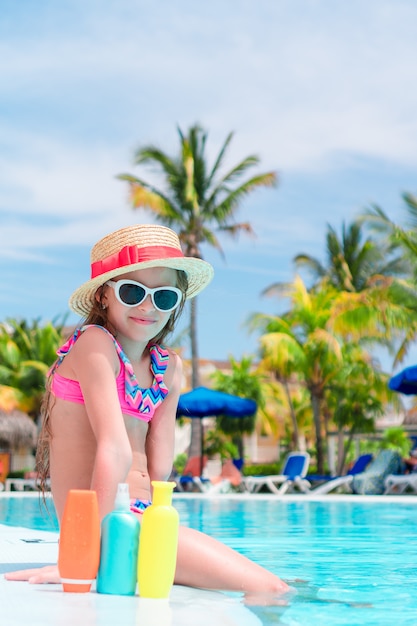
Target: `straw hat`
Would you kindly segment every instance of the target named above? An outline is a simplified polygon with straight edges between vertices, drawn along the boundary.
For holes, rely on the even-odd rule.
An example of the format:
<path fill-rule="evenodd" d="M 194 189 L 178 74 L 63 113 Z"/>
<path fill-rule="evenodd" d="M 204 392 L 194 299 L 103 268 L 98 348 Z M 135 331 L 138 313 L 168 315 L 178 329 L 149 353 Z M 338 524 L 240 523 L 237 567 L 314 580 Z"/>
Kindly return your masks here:
<path fill-rule="evenodd" d="M 214 274 L 212 266 L 208 263 L 198 258 L 184 256 L 177 234 L 169 228 L 158 225 L 143 225 L 139 224 L 118 230 L 108 235 L 95 244 L 91 251 L 91 279 L 85 283 L 74 292 L 70 298 L 69 305 L 72 310 L 81 315 L 88 315 L 93 305 L 96 290 L 108 280 L 123 274 L 137 270 L 155 267 L 166 267 L 178 270 L 182 270 L 187 274 L 188 284 L 186 298 L 192 298 L 204 289 L 212 279 Z"/>

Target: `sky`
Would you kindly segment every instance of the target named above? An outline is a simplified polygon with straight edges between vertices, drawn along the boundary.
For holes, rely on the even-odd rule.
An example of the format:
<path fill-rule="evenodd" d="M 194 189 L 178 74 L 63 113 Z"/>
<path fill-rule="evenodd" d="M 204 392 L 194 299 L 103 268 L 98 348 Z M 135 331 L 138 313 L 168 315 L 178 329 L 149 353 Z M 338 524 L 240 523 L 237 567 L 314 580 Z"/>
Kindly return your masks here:
<path fill-rule="evenodd" d="M 0 11 L 0 321 L 10 318 L 47 321 L 65 318 L 69 324 L 80 320 L 68 310 L 69 295 L 89 278 L 89 248 L 105 234 L 130 224 L 153 221 L 149 214 L 130 208 L 127 184 L 116 177 L 125 172 L 151 179 L 156 172 L 134 165 L 134 152 L 151 143 L 174 156 L 178 149 L 178 126 L 184 131 L 198 122 L 208 133 L 207 158 L 212 163 L 230 131 L 235 133 L 225 163 L 230 167 L 252 153 L 260 157 L 260 166 L 252 172 L 277 171 L 279 183 L 275 189 L 261 189 L 248 196 L 235 217 L 238 222 L 250 221 L 256 237 L 219 238 L 225 255 L 203 246 L 203 257 L 214 265 L 215 279 L 198 299 L 198 333 L 200 358 L 220 360 L 257 353 L 258 337 L 248 332 L 246 322 L 252 313 L 279 314 L 284 304 L 260 294 L 270 284 L 295 278 L 294 255 L 304 252 L 324 260 L 325 238 L 328 223 L 340 233 L 343 222 L 348 224 L 371 205 L 379 205 L 393 220 L 401 223 L 407 214 L 400 194 L 417 192 L 417 41 L 415 35 L 417 3 L 413 0 L 212 0 L 208 4 L 187 0 L 145 2 L 141 0 L 1 0 Z M 382 367 L 391 372 L 392 361 L 381 353 Z M 417 350 L 413 350 L 402 366 L 417 362 Z"/>

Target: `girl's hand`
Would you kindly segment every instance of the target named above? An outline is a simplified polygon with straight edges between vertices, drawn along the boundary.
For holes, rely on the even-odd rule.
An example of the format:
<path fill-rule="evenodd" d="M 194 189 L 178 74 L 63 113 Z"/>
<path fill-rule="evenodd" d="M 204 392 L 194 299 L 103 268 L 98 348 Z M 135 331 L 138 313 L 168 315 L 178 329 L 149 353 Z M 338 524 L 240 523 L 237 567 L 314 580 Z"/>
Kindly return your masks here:
<path fill-rule="evenodd" d="M 61 581 L 57 565 L 53 565 L 51 566 L 47 566 L 40 568 L 21 570 L 7 573 L 4 575 L 7 580 L 12 581 L 26 581 L 32 584 L 43 584 L 48 583 L 59 584 Z"/>

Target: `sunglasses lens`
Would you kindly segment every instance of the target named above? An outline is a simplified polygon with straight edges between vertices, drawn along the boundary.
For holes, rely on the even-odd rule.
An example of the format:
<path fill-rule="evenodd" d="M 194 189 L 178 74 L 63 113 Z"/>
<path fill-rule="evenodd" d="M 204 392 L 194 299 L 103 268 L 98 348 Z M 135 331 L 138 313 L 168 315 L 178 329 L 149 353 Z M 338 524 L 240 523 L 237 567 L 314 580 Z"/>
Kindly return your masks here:
<path fill-rule="evenodd" d="M 160 289 L 155 291 L 153 296 L 155 305 L 157 308 L 163 311 L 168 311 L 174 309 L 177 305 L 179 301 L 179 297 L 177 293 L 173 291 L 166 289 Z"/>
<path fill-rule="evenodd" d="M 127 305 L 133 306 L 138 304 L 143 301 L 146 293 L 144 289 L 140 285 L 128 284 L 122 284 L 119 288 L 119 295 L 121 300 Z"/>

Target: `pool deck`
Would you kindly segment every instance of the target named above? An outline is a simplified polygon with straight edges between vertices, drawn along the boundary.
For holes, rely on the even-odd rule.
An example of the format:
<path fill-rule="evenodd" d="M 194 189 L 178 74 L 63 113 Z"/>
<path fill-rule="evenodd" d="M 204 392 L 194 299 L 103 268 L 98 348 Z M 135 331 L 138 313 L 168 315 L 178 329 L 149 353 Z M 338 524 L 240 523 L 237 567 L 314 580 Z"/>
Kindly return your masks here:
<path fill-rule="evenodd" d="M 2 576 L 5 572 L 56 563 L 58 552 L 58 533 L 38 531 L 20 527 L 13 527 L 0 524 L 0 624 L 6 626 L 72 626 L 76 624 L 94 626 L 113 626 L 118 623 L 127 626 L 224 626 L 260 626 L 261 622 L 255 614 L 245 607 L 240 598 L 221 593 L 174 586 L 168 600 L 148 600 L 137 597 L 126 597 L 98 594 L 93 584 L 91 593 L 81 594 L 63 593 L 61 585 L 33 585 L 26 582 L 9 582 Z M 319 500 L 325 502 L 337 501 L 402 502 L 417 504 L 417 496 L 358 496 L 344 495 L 315 497 L 306 495 L 285 495 L 281 497 L 260 494 L 254 495 L 233 494 L 229 495 L 215 495 L 216 499 L 240 499 L 244 498 L 292 501 Z M 0 497 L 27 497 L 28 494 L 8 493 L 0 493 Z M 207 498 L 207 494 L 177 495 L 182 498 Z"/>
<path fill-rule="evenodd" d="M 127 597 L 97 594 L 93 585 L 91 593 L 80 594 L 64 593 L 61 585 L 35 585 L 24 582 L 9 582 L 3 577 L 4 572 L 56 563 L 58 550 L 58 534 L 42 531 L 35 531 L 23 528 L 0 525 L 0 625 L 5 626 L 61 626 L 88 625 L 113 626 L 118 623 L 127 626 L 210 626 L 224 624 L 231 626 L 259 626 L 260 622 L 256 616 L 243 606 L 241 600 L 220 593 L 174 586 L 168 600 L 148 600 L 137 597 Z"/>
<path fill-rule="evenodd" d="M 53 564 L 57 562 L 58 550 L 58 534 L 54 532 L 39 531 L 0 524 L 0 626 L 72 626 L 76 625 L 101 626 L 113 626 L 118 623 L 127 626 L 220 626 L 260 626 L 260 622 L 256 615 L 243 605 L 241 598 L 217 592 L 195 589 L 175 585 L 172 589 L 168 600 L 157 600 L 101 594 L 96 593 L 94 582 L 91 592 L 83 594 L 64 593 L 60 584 L 39 585 L 5 580 L 3 574 L 7 572 Z M 34 493 L 2 492 L 0 497 L 34 497 Z"/>

